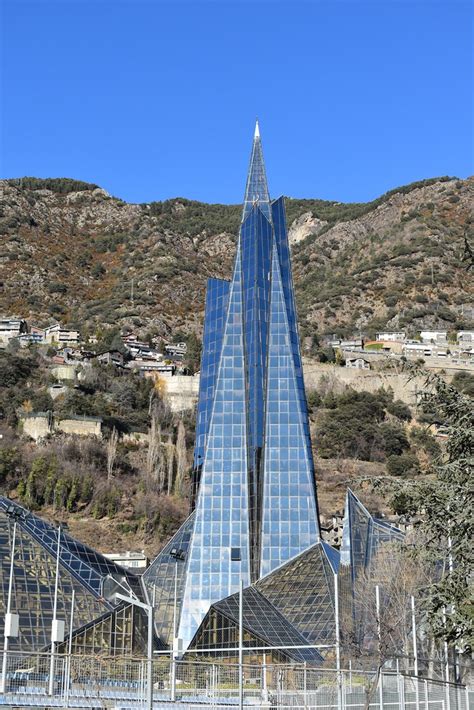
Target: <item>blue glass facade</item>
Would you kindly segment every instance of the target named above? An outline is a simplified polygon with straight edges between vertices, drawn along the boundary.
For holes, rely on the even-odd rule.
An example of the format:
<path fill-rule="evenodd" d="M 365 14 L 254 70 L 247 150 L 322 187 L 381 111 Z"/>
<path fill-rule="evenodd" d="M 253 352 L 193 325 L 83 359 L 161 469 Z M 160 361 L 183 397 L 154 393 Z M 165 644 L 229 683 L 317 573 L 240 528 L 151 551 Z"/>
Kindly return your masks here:
<path fill-rule="evenodd" d="M 209 281 L 206 303 L 200 390 L 194 463 L 198 488 L 195 501 L 195 519 L 187 556 L 178 636 L 187 648 L 212 604 L 238 591 L 240 580 L 247 586 L 299 555 L 319 541 L 319 526 L 309 426 L 303 379 L 284 205 L 283 198 L 270 202 L 258 125 L 253 142 L 232 284 L 216 280 Z"/>
<path fill-rule="evenodd" d="M 242 277 L 240 261 L 236 260 L 229 298 L 229 302 L 205 454 L 195 512 L 195 521 L 187 561 L 187 570 L 179 630 L 179 636 L 187 647 L 213 602 L 238 591 L 241 578 L 247 586 L 250 582 L 249 523 L 247 463 L 247 425 L 243 319 Z"/>
<path fill-rule="evenodd" d="M 276 244 L 273 249 L 267 380 L 264 477 L 262 512 L 261 561 L 260 575 L 264 576 L 318 541 L 319 537 L 312 459 L 303 424 L 303 415 L 295 370 L 287 308 L 284 295 Z"/>
<path fill-rule="evenodd" d="M 224 326 L 228 303 L 230 282 L 219 279 L 208 279 L 206 294 L 205 314 L 202 357 L 200 375 L 200 386 L 196 425 L 196 436 L 194 452 L 194 471 L 198 483 L 204 459 L 205 447 L 213 401 L 218 367 L 222 345 Z"/>

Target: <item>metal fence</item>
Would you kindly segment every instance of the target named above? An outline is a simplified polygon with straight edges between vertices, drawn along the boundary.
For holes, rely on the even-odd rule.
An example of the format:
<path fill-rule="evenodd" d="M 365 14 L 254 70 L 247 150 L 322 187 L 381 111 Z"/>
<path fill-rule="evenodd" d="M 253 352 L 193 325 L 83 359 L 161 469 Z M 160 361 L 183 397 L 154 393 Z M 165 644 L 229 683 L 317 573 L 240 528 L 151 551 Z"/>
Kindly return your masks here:
<path fill-rule="evenodd" d="M 171 702 L 186 708 L 208 705 L 218 708 L 235 708 L 242 704 L 256 708 L 333 710 L 468 710 L 468 692 L 464 686 L 392 672 L 340 671 L 313 668 L 302 665 L 255 665 L 174 660 L 162 655 L 151 662 L 145 659 L 55 655 L 51 673 L 51 654 L 33 654 L 9 652 L 4 657 L 0 706 L 12 707 L 108 708 L 116 710 L 133 710 L 164 707 Z M 151 697 L 149 679 L 151 674 L 153 692 Z"/>

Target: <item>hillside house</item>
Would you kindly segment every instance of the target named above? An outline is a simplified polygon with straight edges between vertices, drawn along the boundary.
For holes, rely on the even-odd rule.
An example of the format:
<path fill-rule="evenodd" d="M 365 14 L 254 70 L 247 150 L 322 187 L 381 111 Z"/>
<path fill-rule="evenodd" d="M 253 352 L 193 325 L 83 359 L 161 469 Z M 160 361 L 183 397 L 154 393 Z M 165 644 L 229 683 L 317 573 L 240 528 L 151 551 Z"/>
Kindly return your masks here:
<path fill-rule="evenodd" d="M 432 331 L 428 330 L 426 331 L 421 331 L 420 333 L 421 341 L 424 343 L 447 343 L 447 331 Z"/>
<path fill-rule="evenodd" d="M 187 349 L 187 345 L 183 341 L 179 343 L 168 343 L 165 347 L 165 355 L 174 358 L 182 358 L 186 355 Z"/>
<path fill-rule="evenodd" d="M 350 358 L 346 360 L 345 367 L 349 368 L 358 369 L 365 369 L 367 370 L 371 368 L 370 362 L 366 359 L 361 357 L 355 358 Z"/>
<path fill-rule="evenodd" d="M 128 363 L 126 367 L 133 370 L 138 370 L 142 374 L 146 376 L 151 376 L 156 375 L 170 377 L 174 375 L 177 369 L 176 365 L 152 360 L 135 359 Z"/>
<path fill-rule="evenodd" d="M 116 350 L 110 350 L 100 354 L 96 356 L 97 361 L 103 364 L 109 365 L 113 365 L 117 367 L 123 367 L 125 362 L 123 354 Z"/>
<path fill-rule="evenodd" d="M 79 342 L 80 338 L 79 332 L 75 330 L 69 330 L 61 327 L 60 323 L 57 323 L 44 329 L 44 342 L 51 344 L 57 344 L 65 346 L 77 344 Z"/>
<path fill-rule="evenodd" d="M 406 343 L 403 347 L 403 354 L 407 357 L 415 357 L 417 358 L 430 357 L 436 354 L 436 348 L 428 343 L 423 343 L 415 342 L 411 341 Z"/>
<path fill-rule="evenodd" d="M 457 334 L 457 342 L 458 344 L 467 345 L 474 345 L 474 331 L 459 331 Z"/>
<path fill-rule="evenodd" d="M 376 341 L 399 342 L 404 342 L 407 334 L 403 331 L 385 331 L 383 332 L 376 333 Z"/>
<path fill-rule="evenodd" d="M 26 320 L 19 317 L 13 316 L 0 319 L 0 342 L 7 344 L 11 339 L 20 337 L 20 335 L 28 333 L 28 328 Z"/>

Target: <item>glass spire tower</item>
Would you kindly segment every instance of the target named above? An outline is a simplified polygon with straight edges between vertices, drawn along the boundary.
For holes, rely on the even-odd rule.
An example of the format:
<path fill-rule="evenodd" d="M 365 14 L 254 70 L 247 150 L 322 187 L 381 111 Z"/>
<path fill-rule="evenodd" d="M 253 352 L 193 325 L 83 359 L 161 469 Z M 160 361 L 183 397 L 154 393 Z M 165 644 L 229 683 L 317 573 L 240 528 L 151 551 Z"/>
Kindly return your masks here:
<path fill-rule="evenodd" d="M 319 541 L 319 526 L 313 462 L 299 344 L 284 203 L 283 197 L 270 201 L 258 122 L 254 136 L 232 282 L 210 280 L 206 301 L 200 393 L 198 407 L 195 458 L 196 483 L 194 524 L 187 551 L 178 634 L 186 649 L 212 604 L 238 591 L 240 580 L 247 586 L 272 572 Z"/>

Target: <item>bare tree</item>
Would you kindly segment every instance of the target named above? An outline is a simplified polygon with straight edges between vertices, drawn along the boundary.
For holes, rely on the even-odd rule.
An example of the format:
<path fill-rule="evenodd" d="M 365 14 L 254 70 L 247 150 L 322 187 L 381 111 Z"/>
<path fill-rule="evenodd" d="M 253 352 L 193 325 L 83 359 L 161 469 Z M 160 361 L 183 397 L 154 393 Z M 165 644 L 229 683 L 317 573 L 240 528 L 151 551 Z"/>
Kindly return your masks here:
<path fill-rule="evenodd" d="M 161 427 L 157 417 L 156 412 L 152 412 L 151 423 L 149 431 L 149 442 L 147 454 L 146 466 L 147 478 L 155 483 L 159 492 L 163 491 L 165 483 L 165 471 L 161 431 Z"/>
<path fill-rule="evenodd" d="M 183 493 L 184 480 L 187 468 L 186 432 L 182 420 L 180 420 L 178 426 L 176 446 L 176 460 L 177 464 L 176 469 L 175 492 L 176 494 L 181 496 Z"/>
<path fill-rule="evenodd" d="M 106 450 L 107 452 L 107 480 L 110 481 L 113 475 L 113 470 L 116 458 L 117 452 L 118 437 L 118 433 L 115 427 L 114 427 L 107 442 Z"/>
<path fill-rule="evenodd" d="M 171 495 L 173 489 L 174 477 L 175 450 L 175 446 L 173 442 L 172 435 L 168 435 L 168 440 L 166 444 L 166 467 L 167 471 L 166 475 L 167 479 L 167 491 L 168 495 Z"/>

